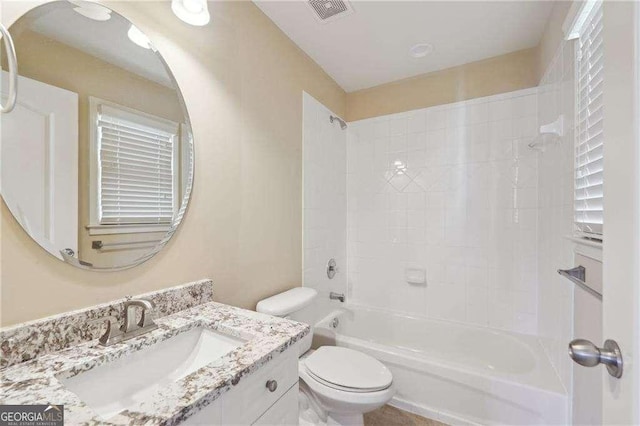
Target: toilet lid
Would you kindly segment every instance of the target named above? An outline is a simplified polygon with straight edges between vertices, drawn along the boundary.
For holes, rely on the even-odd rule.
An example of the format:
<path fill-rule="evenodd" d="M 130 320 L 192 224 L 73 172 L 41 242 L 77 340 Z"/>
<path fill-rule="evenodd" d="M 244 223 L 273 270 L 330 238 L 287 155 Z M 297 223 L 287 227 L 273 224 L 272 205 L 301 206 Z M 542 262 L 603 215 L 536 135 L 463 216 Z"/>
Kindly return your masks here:
<path fill-rule="evenodd" d="M 392 382 L 392 375 L 388 368 L 374 358 L 363 353 L 343 347 L 322 346 L 305 359 L 305 365 L 310 374 L 324 382 L 348 389 L 363 391 L 375 391 L 388 388 Z"/>

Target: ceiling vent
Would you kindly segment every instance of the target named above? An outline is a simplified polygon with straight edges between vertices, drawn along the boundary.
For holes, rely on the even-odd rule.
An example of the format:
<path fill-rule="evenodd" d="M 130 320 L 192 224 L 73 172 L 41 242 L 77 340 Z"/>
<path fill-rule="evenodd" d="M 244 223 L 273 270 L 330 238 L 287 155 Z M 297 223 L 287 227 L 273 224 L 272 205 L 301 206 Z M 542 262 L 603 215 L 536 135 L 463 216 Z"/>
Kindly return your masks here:
<path fill-rule="evenodd" d="M 321 23 L 327 23 L 353 13 L 353 9 L 348 1 L 336 0 L 308 0 L 309 5 L 313 11 L 314 17 Z"/>

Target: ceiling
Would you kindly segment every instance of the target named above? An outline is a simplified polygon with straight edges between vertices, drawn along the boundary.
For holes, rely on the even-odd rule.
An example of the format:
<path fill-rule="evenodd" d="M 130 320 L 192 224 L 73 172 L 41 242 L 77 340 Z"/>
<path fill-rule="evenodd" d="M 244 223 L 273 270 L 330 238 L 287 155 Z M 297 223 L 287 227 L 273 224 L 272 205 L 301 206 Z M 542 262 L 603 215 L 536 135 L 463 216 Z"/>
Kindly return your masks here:
<path fill-rule="evenodd" d="M 550 1 L 351 1 L 354 12 L 326 23 L 319 23 L 307 1 L 286 1 L 254 0 L 257 6 L 290 38 L 313 59 L 347 92 L 358 90 L 413 76 L 537 46 L 540 40 L 553 5 Z M 425 57 L 416 59 L 409 55 L 410 48 L 417 43 L 431 43 L 435 50 Z"/>
<path fill-rule="evenodd" d="M 173 82 L 164 65 L 156 53 L 149 49 L 143 48 L 135 44 L 128 38 L 127 33 L 131 24 L 128 20 L 115 13 L 111 13 L 111 18 L 106 21 L 96 21 L 85 17 L 73 11 L 71 4 L 67 4 L 63 7 L 56 3 L 56 7 L 52 7 L 39 17 L 30 22 L 29 29 L 61 43 L 65 44 L 104 61 L 147 79 L 168 87 L 173 88 Z"/>

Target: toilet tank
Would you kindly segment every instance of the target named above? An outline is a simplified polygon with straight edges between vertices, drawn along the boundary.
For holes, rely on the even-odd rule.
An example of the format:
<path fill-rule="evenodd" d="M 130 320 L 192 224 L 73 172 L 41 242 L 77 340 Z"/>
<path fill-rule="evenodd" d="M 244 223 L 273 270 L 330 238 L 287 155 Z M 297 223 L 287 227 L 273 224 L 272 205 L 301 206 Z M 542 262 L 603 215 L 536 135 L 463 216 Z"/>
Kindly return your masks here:
<path fill-rule="evenodd" d="M 305 287 L 297 287 L 259 301 L 256 307 L 256 311 L 262 313 L 280 317 L 286 317 L 304 308 L 312 303 L 317 294 L 316 290 Z"/>
<path fill-rule="evenodd" d="M 313 336 L 313 323 L 309 320 L 308 315 L 304 315 L 304 308 L 310 306 L 317 295 L 317 291 L 313 289 L 305 287 L 297 287 L 262 300 L 256 305 L 256 311 L 262 313 L 294 320 L 308 324 L 312 327 L 311 332 L 300 341 L 296 343 L 300 355 L 304 354 L 311 347 Z"/>

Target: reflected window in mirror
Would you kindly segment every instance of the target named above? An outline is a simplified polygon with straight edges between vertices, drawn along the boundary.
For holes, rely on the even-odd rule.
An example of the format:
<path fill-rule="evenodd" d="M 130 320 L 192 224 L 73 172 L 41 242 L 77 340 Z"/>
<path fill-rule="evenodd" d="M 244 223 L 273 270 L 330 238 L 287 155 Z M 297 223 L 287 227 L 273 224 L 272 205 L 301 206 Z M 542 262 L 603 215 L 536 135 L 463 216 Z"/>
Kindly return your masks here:
<path fill-rule="evenodd" d="M 91 176 L 91 214 L 89 227 L 92 235 L 107 233 L 155 232 L 168 230 L 179 208 L 181 175 L 180 170 L 180 127 L 178 123 L 96 98 L 90 98 L 91 140 L 90 172 Z"/>
<path fill-rule="evenodd" d="M 6 206 L 28 235 L 50 254 L 71 265 L 96 270 L 116 270 L 140 264 L 160 251 L 175 233 L 186 211 L 192 186 L 194 153 L 189 120 L 183 99 L 173 75 L 157 49 L 141 30 L 122 15 L 105 8 L 99 19 L 93 14 L 85 14 L 68 1 L 54 1 L 34 7 L 8 28 L 16 47 L 19 74 L 17 103 L 12 113 L 1 115 L 0 164 L 2 197 Z M 8 78 L 0 80 L 2 92 L 6 96 Z M 8 67 L 5 60 L 2 64 L 3 78 Z"/>

